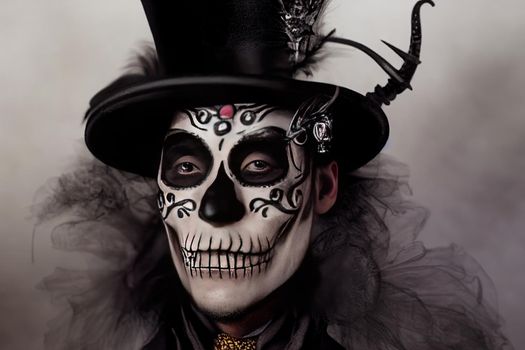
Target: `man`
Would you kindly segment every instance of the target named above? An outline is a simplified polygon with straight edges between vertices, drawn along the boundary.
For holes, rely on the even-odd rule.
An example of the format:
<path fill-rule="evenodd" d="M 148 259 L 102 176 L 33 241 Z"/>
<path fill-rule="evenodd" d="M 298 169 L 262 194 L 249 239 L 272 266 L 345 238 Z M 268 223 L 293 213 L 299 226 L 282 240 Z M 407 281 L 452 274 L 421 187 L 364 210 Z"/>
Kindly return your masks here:
<path fill-rule="evenodd" d="M 324 6 L 323 1 L 143 1 L 157 50 L 141 57 L 141 72 L 127 73 L 94 97 L 86 117 L 86 143 L 91 152 L 110 167 L 90 166 L 84 176 L 97 186 L 70 178 L 58 194 L 79 193 L 69 204 L 81 205 L 85 219 L 68 226 L 76 239 L 69 243 L 114 262 L 118 268 L 105 274 L 90 274 L 97 286 L 68 299 L 74 309 L 68 326 L 53 334 L 66 342 L 49 341 L 51 345 L 66 348 L 221 349 L 492 349 L 504 346 L 496 320 L 456 258 L 461 255 L 453 250 L 427 251 L 420 244 L 398 240 L 395 217 L 411 208 L 401 196 L 400 184 L 386 168 L 391 162 L 378 160 L 357 172 L 352 172 L 373 160 L 388 138 L 388 123 L 381 107 L 407 88 L 417 66 L 421 41 L 419 10 L 426 1 L 419 1 L 414 9 L 411 46 L 408 54 L 391 46 L 406 62 L 399 71 L 364 45 L 329 34 L 317 34 L 319 16 Z M 317 52 L 328 42 L 350 45 L 369 55 L 391 76 L 388 84 L 365 96 L 342 87 L 292 79 L 295 72 L 309 68 Z M 142 182 L 112 168 L 155 179 L 158 187 L 157 203 L 165 236 L 160 234 L 154 218 L 136 203 L 149 198 Z M 425 215 L 418 210 L 402 228 L 401 234 L 408 234 L 420 227 Z M 52 290 L 65 277 L 56 275 L 44 283 Z M 73 236 L 68 232 L 60 235 L 62 239 Z"/>

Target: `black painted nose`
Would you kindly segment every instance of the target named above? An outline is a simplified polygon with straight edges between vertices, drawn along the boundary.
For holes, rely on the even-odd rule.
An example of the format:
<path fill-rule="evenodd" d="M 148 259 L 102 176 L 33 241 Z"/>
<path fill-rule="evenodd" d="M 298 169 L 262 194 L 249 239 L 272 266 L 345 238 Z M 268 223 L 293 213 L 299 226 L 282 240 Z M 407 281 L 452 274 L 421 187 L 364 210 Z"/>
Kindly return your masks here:
<path fill-rule="evenodd" d="M 217 176 L 217 177 L 204 194 L 199 210 L 199 217 L 208 222 L 222 224 L 239 221 L 244 215 L 245 209 L 241 202 L 237 199 L 233 183 L 225 172 L 223 164 L 221 163 Z"/>

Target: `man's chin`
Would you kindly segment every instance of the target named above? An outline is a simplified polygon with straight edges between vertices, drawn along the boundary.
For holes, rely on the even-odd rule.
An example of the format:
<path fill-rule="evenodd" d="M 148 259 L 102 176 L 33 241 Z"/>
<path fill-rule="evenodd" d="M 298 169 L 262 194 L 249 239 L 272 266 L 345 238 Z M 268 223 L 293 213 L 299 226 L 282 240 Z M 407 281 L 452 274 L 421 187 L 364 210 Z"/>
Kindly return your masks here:
<path fill-rule="evenodd" d="M 202 306 L 198 305 L 199 311 L 210 320 L 214 322 L 227 323 L 233 322 L 242 319 L 245 315 L 249 313 L 250 307 L 235 309 L 218 307 L 215 305 L 212 307 Z"/>
<path fill-rule="evenodd" d="M 189 282 L 190 286 L 189 292 L 195 304 L 203 314 L 216 321 L 227 320 L 232 320 L 242 317 L 252 306 L 265 297 L 261 292 L 260 288 L 256 288 L 249 280 L 203 280 L 197 279 Z"/>
<path fill-rule="evenodd" d="M 216 322 L 227 323 L 240 320 L 253 312 L 268 312 L 283 298 L 283 293 L 286 293 L 287 285 L 279 286 L 272 285 L 265 289 L 261 288 L 261 285 L 251 283 L 248 281 L 238 281 L 231 286 L 229 281 L 225 284 L 216 283 L 214 288 L 199 288 L 195 289 L 191 296 L 194 303 L 201 312 L 211 320 Z"/>
<path fill-rule="evenodd" d="M 193 297 L 193 301 L 200 311 L 208 318 L 217 322 L 224 322 L 226 323 L 240 319 L 248 313 L 258 301 L 254 298 L 246 298 L 246 296 L 236 297 L 231 294 L 221 298 L 208 296 L 194 295 Z"/>

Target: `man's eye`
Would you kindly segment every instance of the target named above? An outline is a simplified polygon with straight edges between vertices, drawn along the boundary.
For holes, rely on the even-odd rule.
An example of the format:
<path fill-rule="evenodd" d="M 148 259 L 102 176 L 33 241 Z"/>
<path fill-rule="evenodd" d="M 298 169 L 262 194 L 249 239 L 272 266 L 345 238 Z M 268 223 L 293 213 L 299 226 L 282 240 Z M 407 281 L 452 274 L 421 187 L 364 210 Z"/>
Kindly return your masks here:
<path fill-rule="evenodd" d="M 250 185 L 267 185 L 281 178 L 286 170 L 279 166 L 275 160 L 271 156 L 261 152 L 255 152 L 248 155 L 241 163 L 238 175 L 241 181 Z"/>
<path fill-rule="evenodd" d="M 201 169 L 196 165 L 190 162 L 186 161 L 187 162 L 181 162 L 176 164 L 174 167 L 179 174 L 185 175 L 189 175 L 201 172 Z"/>
<path fill-rule="evenodd" d="M 202 182 L 205 177 L 206 178 L 208 166 L 204 160 L 194 156 L 182 156 L 173 162 L 170 166 L 166 166 L 163 172 L 163 178 L 168 185 L 176 187 L 190 187 L 195 186 Z"/>
<path fill-rule="evenodd" d="M 260 173 L 271 170 L 271 165 L 266 162 L 267 161 L 259 160 L 256 160 L 252 161 L 243 167 L 241 171 L 246 172 L 258 172 Z"/>

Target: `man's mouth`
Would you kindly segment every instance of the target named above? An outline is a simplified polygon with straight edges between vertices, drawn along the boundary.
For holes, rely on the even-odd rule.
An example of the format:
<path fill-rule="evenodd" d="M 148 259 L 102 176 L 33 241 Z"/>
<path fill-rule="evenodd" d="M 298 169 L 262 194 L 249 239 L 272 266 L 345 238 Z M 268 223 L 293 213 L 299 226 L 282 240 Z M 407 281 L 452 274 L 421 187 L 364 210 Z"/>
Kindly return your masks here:
<path fill-rule="evenodd" d="M 181 248 L 183 261 L 186 268 L 192 277 L 209 278 L 246 278 L 262 272 L 266 270 L 272 257 L 273 247 L 270 247 L 264 251 L 256 253 L 244 253 L 239 251 L 235 252 L 226 250 L 190 250 L 185 248 Z"/>
<path fill-rule="evenodd" d="M 212 235 L 204 240 L 202 235 L 190 234 L 186 236 L 184 242 L 180 241 L 180 247 L 183 263 L 191 277 L 210 278 L 228 278 L 233 279 L 251 277 L 267 270 L 275 251 L 275 247 L 288 231 L 293 220 L 291 218 L 281 225 L 275 238 L 271 239 L 267 237 L 254 239 L 250 237 L 248 240 L 241 235 L 230 234 L 227 239 L 220 239 L 217 244 Z"/>

